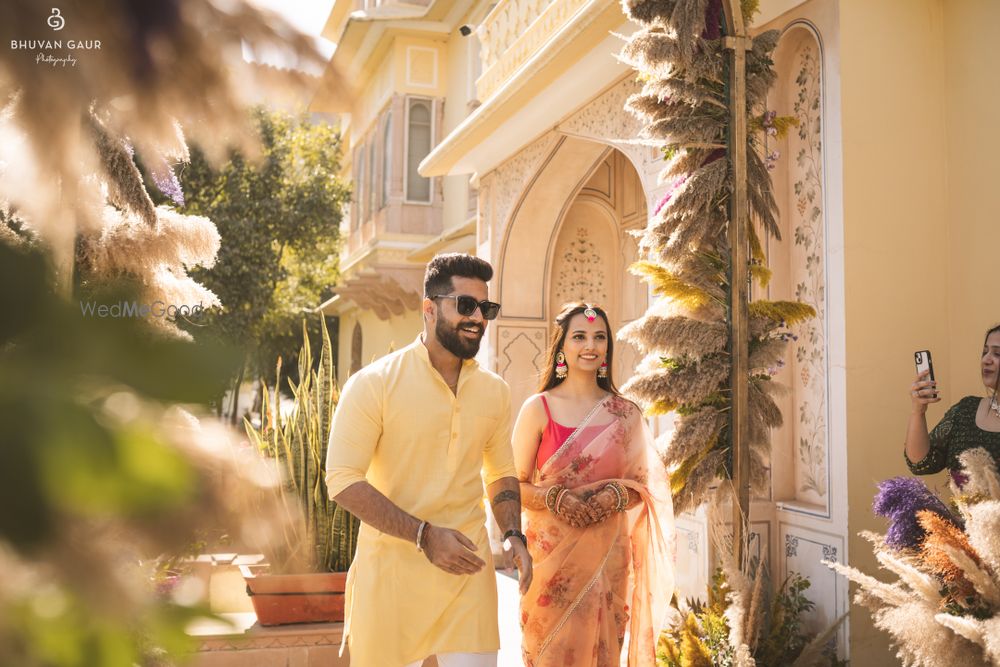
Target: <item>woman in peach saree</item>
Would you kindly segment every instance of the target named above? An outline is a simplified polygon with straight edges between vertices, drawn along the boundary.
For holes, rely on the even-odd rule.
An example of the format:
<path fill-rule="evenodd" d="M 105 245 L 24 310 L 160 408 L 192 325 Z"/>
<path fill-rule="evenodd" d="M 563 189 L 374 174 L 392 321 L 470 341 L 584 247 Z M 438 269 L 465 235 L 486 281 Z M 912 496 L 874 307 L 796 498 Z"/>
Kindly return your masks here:
<path fill-rule="evenodd" d="M 673 586 L 673 516 L 668 481 L 639 408 L 619 395 L 611 379 L 613 343 L 606 313 L 598 307 L 578 302 L 566 305 L 558 316 L 540 392 L 524 402 L 514 430 L 513 446 L 521 487 L 528 547 L 533 560 L 534 580 L 520 602 L 525 667 L 620 667 L 628 628 L 628 667 L 655 667 L 655 642 L 666 623 Z"/>

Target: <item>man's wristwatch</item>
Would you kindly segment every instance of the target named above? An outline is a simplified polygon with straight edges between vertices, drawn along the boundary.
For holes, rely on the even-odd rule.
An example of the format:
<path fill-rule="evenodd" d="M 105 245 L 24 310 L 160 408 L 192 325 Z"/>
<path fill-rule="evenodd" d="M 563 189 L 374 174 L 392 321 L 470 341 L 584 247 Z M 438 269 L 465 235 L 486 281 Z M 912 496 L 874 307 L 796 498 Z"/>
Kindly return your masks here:
<path fill-rule="evenodd" d="M 506 542 L 508 538 L 513 537 L 519 538 L 526 548 L 527 542 L 526 537 L 520 530 L 516 529 L 512 529 L 505 532 L 503 536 L 502 542 Z"/>

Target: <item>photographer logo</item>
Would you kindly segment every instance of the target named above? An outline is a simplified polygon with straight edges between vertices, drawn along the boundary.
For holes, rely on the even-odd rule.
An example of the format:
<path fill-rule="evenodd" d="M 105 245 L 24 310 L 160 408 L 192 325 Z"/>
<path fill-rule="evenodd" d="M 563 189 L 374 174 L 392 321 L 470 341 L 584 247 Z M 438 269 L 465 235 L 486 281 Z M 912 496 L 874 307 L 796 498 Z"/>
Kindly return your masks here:
<path fill-rule="evenodd" d="M 10 51 L 25 51 L 33 58 L 36 64 L 52 67 L 76 67 L 81 52 L 97 52 L 102 49 L 101 39 L 78 39 L 79 35 L 73 35 L 74 39 L 10 39 Z M 46 20 L 48 27 L 56 33 L 66 28 L 66 19 L 59 7 L 51 7 L 51 13 Z"/>
<path fill-rule="evenodd" d="M 65 20 L 61 14 L 61 10 L 58 8 L 52 8 L 51 10 L 52 14 L 47 18 L 47 25 L 55 31 L 58 31 L 63 29 L 65 25 Z"/>

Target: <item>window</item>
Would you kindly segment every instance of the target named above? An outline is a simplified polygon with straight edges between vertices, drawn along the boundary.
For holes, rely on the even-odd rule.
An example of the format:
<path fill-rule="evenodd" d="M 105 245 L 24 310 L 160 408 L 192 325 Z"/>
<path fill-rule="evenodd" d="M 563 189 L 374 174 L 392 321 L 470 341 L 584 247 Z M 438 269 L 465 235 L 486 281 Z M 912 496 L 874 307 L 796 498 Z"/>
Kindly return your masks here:
<path fill-rule="evenodd" d="M 369 171 L 366 208 L 368 212 L 366 219 L 373 215 L 377 208 L 377 196 L 379 189 L 376 182 L 377 167 L 378 163 L 376 159 L 376 137 L 373 136 L 370 143 L 369 150 Z"/>
<path fill-rule="evenodd" d="M 358 151 L 358 156 L 357 169 L 355 177 L 355 208 L 357 212 L 355 220 L 355 227 L 359 227 L 367 216 L 363 206 L 365 199 L 364 177 L 366 173 L 365 168 L 365 148 L 363 145 Z"/>
<path fill-rule="evenodd" d="M 391 181 L 392 149 L 392 117 L 390 111 L 386 117 L 383 130 L 383 153 L 382 186 L 380 208 L 388 205 Z"/>
<path fill-rule="evenodd" d="M 408 106 L 408 120 L 406 172 L 406 187 L 405 196 L 407 201 L 416 202 L 431 202 L 431 179 L 421 176 L 418 172 L 419 163 L 430 153 L 432 142 L 432 104 L 430 100 L 416 99 L 410 99 Z"/>
<path fill-rule="evenodd" d="M 360 323 L 356 322 L 352 333 L 350 374 L 352 375 L 358 372 L 362 367 L 362 352 L 363 338 L 362 329 Z"/>

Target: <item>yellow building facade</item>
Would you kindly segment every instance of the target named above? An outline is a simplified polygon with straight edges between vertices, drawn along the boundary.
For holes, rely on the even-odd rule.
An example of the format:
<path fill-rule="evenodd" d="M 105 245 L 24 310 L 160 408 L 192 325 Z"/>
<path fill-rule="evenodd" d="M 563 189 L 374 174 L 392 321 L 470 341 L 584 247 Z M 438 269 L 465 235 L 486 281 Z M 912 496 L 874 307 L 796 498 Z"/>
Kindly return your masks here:
<path fill-rule="evenodd" d="M 776 581 L 794 570 L 810 577 L 815 629 L 850 613 L 837 638 L 839 652 L 857 666 L 895 664 L 886 637 L 873 628 L 866 611 L 850 606 L 847 584 L 819 561 L 836 560 L 877 573 L 870 548 L 857 532 L 885 528 L 870 510 L 877 481 L 907 472 L 902 455 L 914 350 L 931 348 L 944 401 L 928 413 L 931 424 L 959 397 L 981 392 L 977 366 L 983 330 L 1000 320 L 1000 228 L 990 197 L 1000 166 L 1000 76 L 991 42 L 976 31 L 1000 23 L 1000 4 L 990 0 L 763 0 L 753 30 L 781 29 L 775 60 L 778 77 L 768 107 L 800 120 L 799 128 L 767 148 L 782 153 L 773 175 L 783 240 L 768 239 L 772 298 L 798 298 L 813 304 L 820 316 L 801 327 L 779 379 L 792 389 L 784 399 L 785 425 L 774 434 L 770 494 L 753 503 L 754 552 L 767 557 Z M 495 2 L 382 3 L 367 7 L 337 0 L 324 35 L 339 44 L 333 63 L 360 91 L 344 127 L 356 197 L 344 224 L 343 285 L 325 309 L 341 317 L 341 374 L 413 339 L 421 325 L 417 314 L 423 265 L 436 251 L 472 251 L 495 265 L 492 295 L 504 305 L 500 318 L 489 327 L 480 360 L 511 383 L 514 406 L 533 392 L 554 312 L 563 301 L 580 298 L 606 305 L 616 328 L 642 315 L 651 301 L 646 288 L 624 270 L 637 256 L 631 231 L 642 227 L 670 187 L 657 178 L 663 165 L 657 152 L 634 142 L 641 126 L 622 107 L 636 86 L 634 73 L 614 59 L 624 35 L 635 29 L 611 0 L 502 0 Z M 683 596 L 701 594 L 714 565 L 703 512 L 678 518 L 679 587 Z M 624 348 L 616 373 L 626 380 L 638 356 Z M 313 105 L 316 111 L 344 111 L 320 93 Z M 431 139 L 424 139 L 420 108 L 426 101 Z"/>
<path fill-rule="evenodd" d="M 421 327 L 419 313 L 424 265 L 437 251 L 474 249 L 475 192 L 467 175 L 426 177 L 418 173 L 418 165 L 442 139 L 461 99 L 470 97 L 459 90 L 473 55 L 468 44 L 452 41 L 450 34 L 465 11 L 448 3 L 362 3 L 336 2 L 322 34 L 338 45 L 329 66 L 349 81 L 355 92 L 349 104 L 331 93 L 334 87 L 320 88 L 310 107 L 314 111 L 340 114 L 345 148 L 344 177 L 352 183 L 353 196 L 342 222 L 341 284 L 335 289 L 335 296 L 320 307 L 325 314 L 339 316 L 338 380 L 343 383 L 350 374 L 377 357 L 411 342 Z"/>

